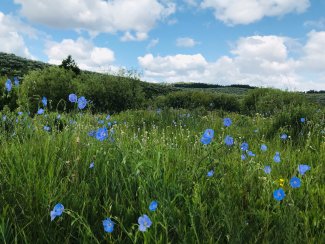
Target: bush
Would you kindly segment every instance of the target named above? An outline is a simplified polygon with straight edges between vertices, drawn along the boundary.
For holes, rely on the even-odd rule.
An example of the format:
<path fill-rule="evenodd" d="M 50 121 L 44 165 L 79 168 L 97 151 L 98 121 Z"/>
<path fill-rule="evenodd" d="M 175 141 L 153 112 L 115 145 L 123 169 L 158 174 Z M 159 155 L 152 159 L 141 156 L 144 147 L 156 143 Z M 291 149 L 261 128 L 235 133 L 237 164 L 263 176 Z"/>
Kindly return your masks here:
<path fill-rule="evenodd" d="M 99 112 L 103 112 L 107 111 L 112 112 L 119 112 L 128 109 L 138 108 L 141 107 L 144 100 L 144 95 L 141 88 L 139 80 L 121 76 L 117 76 L 96 74 L 83 74 L 73 81 L 76 87 L 77 87 L 78 93 L 84 96 L 92 102 L 94 111 Z"/>
<path fill-rule="evenodd" d="M 306 99 L 303 95 L 297 93 L 289 92 L 268 88 L 264 89 L 264 88 L 250 90 L 244 98 L 242 104 L 242 111 L 246 114 L 253 115 L 251 114 L 259 113 L 265 116 L 270 116 L 279 112 L 287 107 L 291 107 L 300 106 L 308 103 Z"/>
<path fill-rule="evenodd" d="M 74 93 L 77 91 L 73 85 L 72 80 L 74 79 L 75 75 L 73 71 L 57 67 L 50 67 L 42 70 L 37 71 L 33 71 L 24 77 L 24 81 L 21 86 L 21 91 L 19 97 L 19 104 L 26 109 L 33 113 L 35 113 L 41 103 L 41 100 L 43 96 L 47 97 L 49 102 L 49 109 L 61 111 L 65 110 L 67 104 L 71 109 L 72 105 L 66 103 L 67 98 L 70 93 Z"/>
<path fill-rule="evenodd" d="M 212 93 L 207 92 L 189 91 L 177 91 L 179 92 L 174 92 L 161 97 L 157 98 L 156 102 L 158 107 L 169 107 L 176 108 L 193 109 L 197 108 L 202 107 L 208 110 L 220 109 L 225 111 L 229 111 L 233 112 L 240 111 L 240 105 L 239 98 L 235 95 Z"/>

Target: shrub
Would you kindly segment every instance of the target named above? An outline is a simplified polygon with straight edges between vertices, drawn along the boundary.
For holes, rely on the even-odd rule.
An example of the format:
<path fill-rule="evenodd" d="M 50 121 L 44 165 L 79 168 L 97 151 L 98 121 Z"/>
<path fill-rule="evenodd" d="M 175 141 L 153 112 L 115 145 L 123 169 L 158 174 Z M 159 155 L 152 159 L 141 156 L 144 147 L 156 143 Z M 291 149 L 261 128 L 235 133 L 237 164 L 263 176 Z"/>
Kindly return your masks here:
<path fill-rule="evenodd" d="M 71 108 L 73 106 L 65 103 L 70 93 L 75 93 L 75 88 L 73 85 L 72 81 L 75 76 L 73 71 L 57 67 L 50 67 L 42 70 L 37 71 L 33 71 L 24 77 L 24 81 L 21 86 L 21 91 L 19 97 L 19 102 L 20 106 L 24 107 L 31 112 L 35 113 L 41 103 L 41 100 L 43 96 L 47 97 L 49 101 L 49 109 L 61 111 L 66 109 L 66 105 Z"/>
<path fill-rule="evenodd" d="M 300 106 L 300 105 L 308 103 L 306 99 L 303 95 L 297 93 L 289 92 L 268 88 L 264 89 L 265 88 L 259 88 L 261 89 L 256 89 L 249 91 L 247 95 L 244 98 L 242 104 L 242 111 L 247 114 L 252 114 L 259 113 L 265 116 L 269 116 L 279 112 L 284 109 L 288 107 Z"/>

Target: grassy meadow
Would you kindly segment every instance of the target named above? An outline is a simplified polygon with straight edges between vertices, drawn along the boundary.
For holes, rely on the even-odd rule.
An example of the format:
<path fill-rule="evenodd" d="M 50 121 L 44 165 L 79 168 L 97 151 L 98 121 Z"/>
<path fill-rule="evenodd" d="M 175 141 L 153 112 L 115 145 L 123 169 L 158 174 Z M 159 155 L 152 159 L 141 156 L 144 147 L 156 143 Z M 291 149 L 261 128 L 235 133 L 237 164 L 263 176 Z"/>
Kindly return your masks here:
<path fill-rule="evenodd" d="M 172 109 L 152 110 L 130 110 L 108 116 L 104 114 L 92 114 L 88 111 L 75 111 L 68 113 L 49 112 L 45 109 L 44 114 L 31 116 L 26 113 L 2 111 L 0 126 L 0 243 L 324 243 L 325 217 L 325 178 L 324 174 L 325 150 L 324 110 L 317 110 L 312 118 L 306 117 L 304 122 L 296 121 L 295 130 L 289 127 L 273 128 L 278 121 L 277 116 L 247 115 L 217 111 Z M 152 223 L 144 232 L 139 230 L 138 217 L 148 215 Z M 65 206 L 62 214 L 51 221 L 50 213 L 58 202 Z M 201 139 L 206 129 L 214 129 L 214 136 L 210 143 L 202 144 Z M 108 218 L 114 222 L 114 231 L 106 232 L 103 227 L 103 220 Z M 94 131 L 106 127 L 108 137 L 100 140 L 94 136 Z M 281 188 L 286 193 L 282 200 L 275 200 L 274 191 Z M 310 169 L 302 175 L 297 171 L 300 164 L 308 165 Z M 291 177 L 298 177 L 301 182 L 300 187 L 292 187 Z M 155 200 L 159 204 L 155 211 L 149 211 L 149 204 Z M 227 136 L 233 137 L 233 144 L 226 145 L 225 140 Z M 224 118 L 231 118 L 231 126 L 224 126 Z M 281 162 L 273 162 L 277 151 L 280 155 Z M 242 150 L 242 142 L 248 142 L 248 149 Z M 271 172 L 265 173 L 265 166 L 270 166 Z M 285 133 L 289 136 L 285 139 L 280 137 Z M 263 143 L 268 149 L 260 150 Z"/>

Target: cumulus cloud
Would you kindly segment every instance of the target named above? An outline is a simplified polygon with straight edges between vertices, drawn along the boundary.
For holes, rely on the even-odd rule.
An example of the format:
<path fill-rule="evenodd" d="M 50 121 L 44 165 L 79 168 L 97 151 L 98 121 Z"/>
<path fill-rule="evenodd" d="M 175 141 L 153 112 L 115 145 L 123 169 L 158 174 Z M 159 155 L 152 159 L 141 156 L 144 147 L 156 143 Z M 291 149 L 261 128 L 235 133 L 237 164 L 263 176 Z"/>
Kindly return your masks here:
<path fill-rule="evenodd" d="M 85 30 L 94 35 L 101 32 L 110 33 L 114 33 L 119 31 L 127 33 L 123 40 L 137 40 L 144 39 L 145 33 L 148 33 L 155 25 L 158 21 L 163 21 L 176 11 L 176 5 L 171 2 L 162 3 L 157 0 L 114 0 L 110 1 L 98 0 L 82 0 L 78 1 L 72 0 L 58 0 L 54 1 L 50 0 L 14 0 L 15 3 L 21 5 L 20 13 L 31 21 L 53 27 L 66 29 Z M 131 31 L 136 33 L 136 35 L 131 35 Z"/>
<path fill-rule="evenodd" d="M 48 62 L 52 64 L 61 64 L 62 60 L 66 58 L 69 55 L 71 55 L 81 69 L 102 72 L 106 72 L 112 69 L 112 64 L 115 59 L 114 53 L 111 49 L 102 47 L 98 47 L 94 45 L 91 41 L 86 40 L 82 38 L 75 40 L 69 39 L 65 39 L 60 42 L 49 42 L 46 44 L 46 48 L 45 52 L 48 57 Z"/>
<path fill-rule="evenodd" d="M 303 53 L 299 58 L 294 59 L 289 57 L 291 39 L 286 37 L 276 36 L 253 36 L 240 38 L 231 50 L 232 56 L 223 56 L 212 62 L 208 62 L 202 54 L 189 55 L 159 56 L 154 57 L 151 53 L 137 58 L 140 65 L 144 70 L 144 79 L 150 81 L 163 82 L 177 82 L 181 81 L 192 82 L 216 83 L 226 85 L 235 84 L 248 84 L 263 87 L 270 86 L 283 89 L 296 90 L 325 89 L 325 77 L 324 72 L 325 56 L 323 48 L 325 44 L 325 32 L 317 32 L 313 31 L 308 34 L 308 39 L 306 43 L 302 45 Z"/>
<path fill-rule="evenodd" d="M 157 45 L 158 45 L 159 41 L 159 38 L 155 38 L 157 39 L 152 39 L 147 46 L 146 49 L 149 50 L 153 48 Z"/>
<path fill-rule="evenodd" d="M 180 37 L 182 38 L 177 38 L 176 42 L 176 46 L 181 47 L 193 47 L 197 44 L 198 44 L 194 39 L 187 37 Z"/>
<path fill-rule="evenodd" d="M 292 12 L 301 13 L 305 11 L 310 5 L 309 0 L 267 0 L 269 1 L 261 0 L 247 0 L 243 1 L 233 0 L 204 0 L 201 4 L 202 8 L 213 8 L 215 18 L 224 22 L 230 25 L 243 24 L 249 24 L 260 20 L 264 17 L 269 16 L 281 16 Z"/>
<path fill-rule="evenodd" d="M 0 11 L 0 51 L 2 52 L 11 53 L 28 58 L 33 58 L 30 52 L 25 43 L 23 35 L 26 35 L 32 38 L 36 38 L 36 30 L 24 24 L 16 18 L 10 15 L 6 15 Z"/>

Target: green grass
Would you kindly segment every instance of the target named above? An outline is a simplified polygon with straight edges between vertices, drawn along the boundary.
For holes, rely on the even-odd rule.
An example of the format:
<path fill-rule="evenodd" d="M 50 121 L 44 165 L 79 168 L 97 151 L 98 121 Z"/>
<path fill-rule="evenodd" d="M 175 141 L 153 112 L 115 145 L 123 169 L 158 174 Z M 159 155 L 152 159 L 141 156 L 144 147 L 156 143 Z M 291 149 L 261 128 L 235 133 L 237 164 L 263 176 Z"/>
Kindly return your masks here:
<path fill-rule="evenodd" d="M 324 243 L 325 217 L 324 205 L 325 201 L 324 174 L 325 150 L 324 120 L 321 113 L 303 126 L 304 132 L 296 141 L 289 139 L 283 142 L 279 138 L 281 131 L 273 138 L 266 139 L 266 135 L 275 118 L 252 117 L 218 112 L 168 110 L 157 113 L 153 111 L 127 111 L 111 117 L 110 122 L 117 121 L 114 127 L 114 142 L 105 141 L 101 142 L 89 136 L 88 132 L 103 126 L 98 123 L 98 119 L 105 119 L 106 115 L 76 114 L 62 114 L 60 126 L 54 115 L 30 117 L 22 114 L 16 124 L 16 114 L 7 114 L 7 120 L 1 122 L 0 147 L 0 243 L 235 243 Z M 139 232 L 137 218 L 146 213 L 153 223 L 147 232 Z M 213 143 L 205 146 L 200 143 L 201 136 L 207 127 L 216 130 Z M 279 178 L 284 178 L 285 199 L 279 202 L 273 198 L 273 191 L 279 188 Z M 58 201 L 65 206 L 64 214 L 50 222 L 50 212 Z M 247 141 L 255 155 L 242 162 L 240 144 Z M 109 216 L 116 224 L 113 233 L 105 233 L 101 221 Z M 298 176 L 302 183 L 300 188 L 294 189 L 290 187 L 289 181 L 292 176 Z M 297 168 L 299 164 L 308 164 L 312 168 L 303 176 L 298 175 Z M 235 146 L 227 147 L 223 141 L 227 134 L 235 138 Z M 153 199 L 158 201 L 158 209 L 154 212 L 149 211 L 148 206 Z M 223 117 L 230 117 L 234 123 L 226 129 L 222 123 Z M 278 164 L 272 161 L 276 151 L 280 152 L 282 161 Z M 271 175 L 264 174 L 264 165 L 272 165 Z M 263 142 L 269 147 L 265 153 L 259 149 Z M 42 127 L 47 124 L 53 129 L 47 133 Z M 207 171 L 215 170 L 213 177 L 207 177 Z M 96 166 L 89 170 L 89 165 L 93 160 Z M 72 118 L 76 123 L 68 123 Z M 189 111 L 190 117 L 185 116 Z"/>

